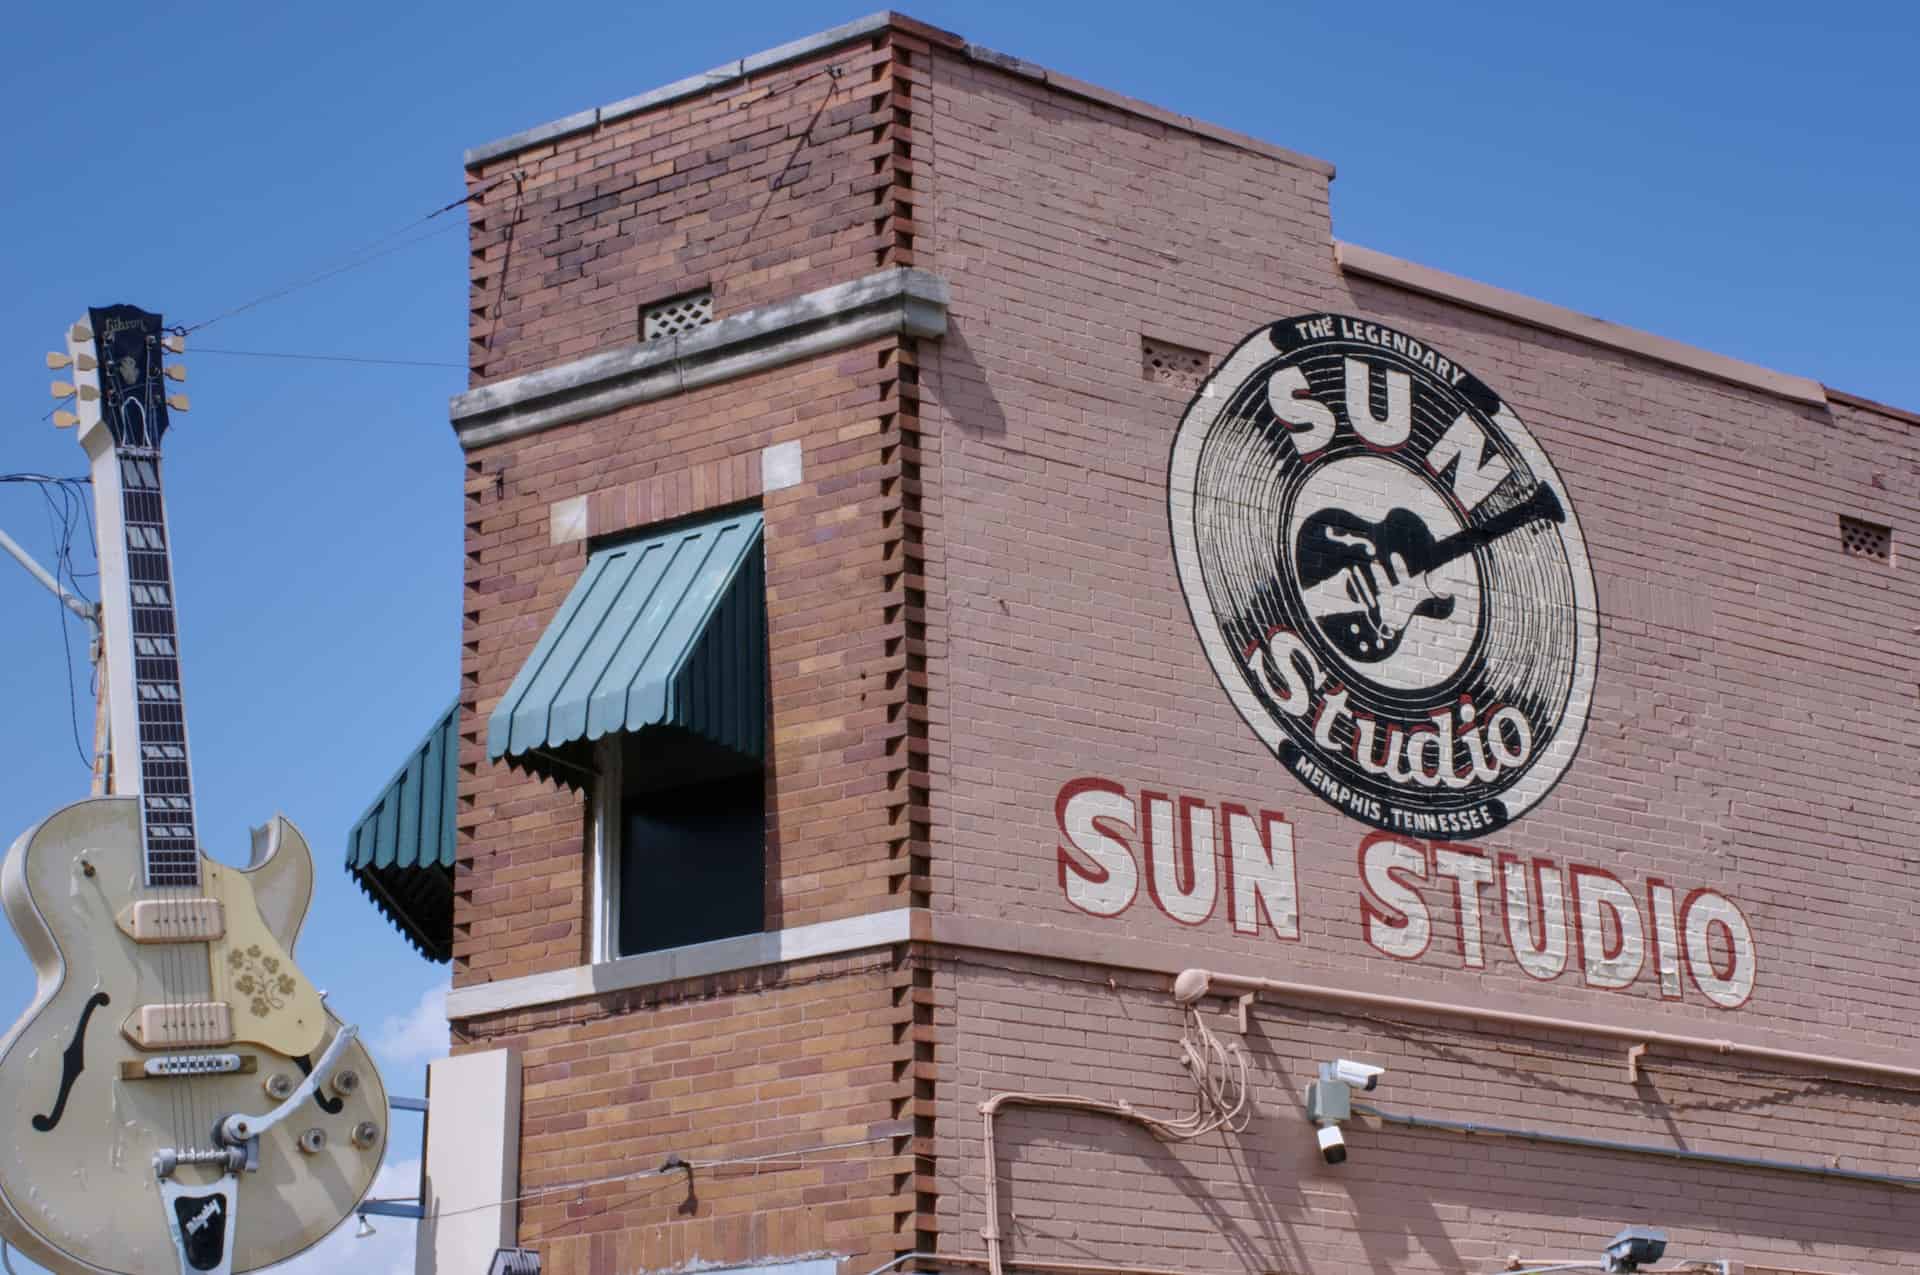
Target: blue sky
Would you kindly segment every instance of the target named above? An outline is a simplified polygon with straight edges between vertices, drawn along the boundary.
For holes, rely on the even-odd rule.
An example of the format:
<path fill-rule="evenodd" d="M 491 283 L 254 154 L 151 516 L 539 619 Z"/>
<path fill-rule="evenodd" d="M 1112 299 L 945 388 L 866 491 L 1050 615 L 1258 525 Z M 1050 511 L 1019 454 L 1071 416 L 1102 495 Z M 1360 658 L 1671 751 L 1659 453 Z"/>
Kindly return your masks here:
<path fill-rule="evenodd" d="M 239 858 L 249 825 L 284 810 L 314 842 L 321 886 L 299 955 L 306 970 L 376 1042 L 393 1092 L 416 1093 L 441 1033 L 434 994 L 447 972 L 415 955 L 350 884 L 339 866 L 344 832 L 455 692 L 460 596 L 460 464 L 445 405 L 464 384 L 465 256 L 460 215 L 420 218 L 462 194 L 461 149 L 583 108 L 620 98 L 861 15 L 860 3 L 404 5 L 24 5 L 13 14 L 0 99 L 0 298 L 0 472 L 83 473 L 80 450 L 51 424 L 42 355 L 86 305 L 130 301 L 193 324 L 376 250 L 364 264 L 221 320 L 196 334 L 186 358 L 194 407 L 168 439 L 169 493 L 203 840 L 218 858 Z M 1335 162 L 1334 227 L 1340 238 L 1919 411 L 1920 163 L 1910 91 L 1920 19 L 1911 5 L 1466 4 L 1008 4 L 917 4 L 911 14 L 1003 51 Z M 0 824 L 6 838 L 84 793 L 55 602 L 0 558 L 0 650 L 7 728 L 0 736 Z M 375 1241 L 338 1234 L 302 1268 L 406 1269 L 409 1224 L 388 1220 Z M 0 484 L 0 528 L 50 559 L 48 520 L 34 489 Z M 29 1000 L 32 973 L 15 945 L 0 937 L 0 1018 Z M 401 1118 L 385 1193 L 408 1194 L 413 1120 Z M 249 357 L 219 350 L 360 356 L 428 365 L 398 366 Z M 91 719 L 79 628 L 69 626 L 83 740 Z"/>

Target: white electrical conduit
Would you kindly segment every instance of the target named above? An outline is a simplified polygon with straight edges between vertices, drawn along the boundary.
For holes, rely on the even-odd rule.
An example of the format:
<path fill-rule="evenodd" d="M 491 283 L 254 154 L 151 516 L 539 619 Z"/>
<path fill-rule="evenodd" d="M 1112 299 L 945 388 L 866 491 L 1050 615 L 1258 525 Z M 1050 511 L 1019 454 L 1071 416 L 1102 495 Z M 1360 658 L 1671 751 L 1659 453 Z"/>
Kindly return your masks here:
<path fill-rule="evenodd" d="M 1390 1124 L 1420 1130 L 1452 1132 L 1473 1136 L 1515 1140 L 1734 1167 L 1764 1170 L 1920 1190 L 1920 1179 L 1883 1173 L 1651 1144 L 1631 1143 L 1556 1132 L 1523 1129 L 1445 1119 L 1382 1109 L 1369 1104 L 1353 1102 L 1351 1111 Z"/>
<path fill-rule="evenodd" d="M 1599 1036 L 1640 1045 L 1660 1045 L 1682 1049 L 1695 1049 L 1765 1061 L 1870 1074 L 1920 1081 L 1920 1068 L 1836 1056 L 1742 1044 L 1730 1041 L 1400 996 L 1249 977 L 1194 968 L 1183 971 L 1174 981 L 1173 997 L 1181 1005 L 1191 1007 L 1208 995 L 1233 996 L 1260 992 L 1286 999 L 1329 1000 L 1400 1012 L 1434 1014 L 1523 1027 Z"/>
<path fill-rule="evenodd" d="M 982 1232 L 987 1245 L 987 1265 L 992 1275 L 1002 1275 L 994 1120 L 1002 1106 L 1022 1106 L 1101 1114 L 1139 1125 L 1163 1141 L 1189 1141 L 1222 1128 L 1237 1131 L 1245 1127 L 1249 1114 L 1246 1058 L 1237 1044 L 1223 1048 L 1200 1018 L 1195 1004 L 1182 1006 L 1187 1025 L 1181 1039 L 1183 1062 L 1197 1089 L 1195 1110 L 1183 1117 L 1168 1120 L 1135 1110 L 1130 1104 L 1075 1095 L 1032 1092 L 1001 1092 L 982 1104 L 988 1220 Z M 1143 1275 L 1144 1268 L 1077 1266 L 1071 1269 Z M 1067 1270 L 1059 1264 L 1021 1263 L 1036 1269 L 1049 1266 Z"/>

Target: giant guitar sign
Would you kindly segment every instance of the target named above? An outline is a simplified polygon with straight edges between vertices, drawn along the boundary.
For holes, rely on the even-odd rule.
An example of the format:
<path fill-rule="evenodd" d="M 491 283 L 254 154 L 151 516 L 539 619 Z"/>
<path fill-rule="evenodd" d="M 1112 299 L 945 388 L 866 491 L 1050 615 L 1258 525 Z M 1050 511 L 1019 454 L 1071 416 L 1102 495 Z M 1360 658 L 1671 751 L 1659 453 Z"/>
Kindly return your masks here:
<path fill-rule="evenodd" d="M 74 368 L 77 414 L 61 414 L 88 449 L 97 514 L 114 794 L 66 806 L 20 836 L 0 866 L 0 899 L 39 976 L 35 1001 L 0 1042 L 0 1140 L 0 1236 L 53 1270 L 141 1275 L 164 1270 L 221 1275 L 277 1263 L 311 1245 L 349 1214 L 371 1184 L 386 1145 L 386 1096 L 366 1049 L 328 1009 L 291 957 L 313 890 L 311 855 L 299 832 L 279 816 L 255 834 L 251 866 L 238 871 L 202 856 L 197 837 L 159 448 L 169 424 L 160 317 L 126 306 L 92 310 L 51 364 Z"/>

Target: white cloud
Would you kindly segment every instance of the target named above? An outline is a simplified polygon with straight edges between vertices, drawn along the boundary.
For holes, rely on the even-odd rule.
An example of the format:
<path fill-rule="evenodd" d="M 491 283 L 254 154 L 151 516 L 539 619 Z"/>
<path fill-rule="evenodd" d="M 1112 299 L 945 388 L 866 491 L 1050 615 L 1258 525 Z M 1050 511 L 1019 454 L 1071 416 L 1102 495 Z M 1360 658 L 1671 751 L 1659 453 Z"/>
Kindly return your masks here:
<path fill-rule="evenodd" d="M 437 984 L 427 989 L 416 1006 L 406 1014 L 386 1017 L 369 1043 L 384 1071 L 398 1069 L 410 1071 L 432 1059 L 446 1056 L 449 1048 L 449 1029 L 445 1009 L 448 985 Z"/>
<path fill-rule="evenodd" d="M 310 1249 L 286 1262 L 266 1269 L 277 1275 L 328 1275 L 347 1270 L 374 1275 L 413 1275 L 415 1268 L 415 1244 L 418 1223 L 410 1219 L 390 1217 L 370 1217 L 375 1234 L 362 1238 L 357 1237 L 360 1222 L 351 1214 L 339 1227 Z M 382 1165 L 368 1198 L 412 1198 L 418 1194 L 420 1160 L 416 1158 Z"/>

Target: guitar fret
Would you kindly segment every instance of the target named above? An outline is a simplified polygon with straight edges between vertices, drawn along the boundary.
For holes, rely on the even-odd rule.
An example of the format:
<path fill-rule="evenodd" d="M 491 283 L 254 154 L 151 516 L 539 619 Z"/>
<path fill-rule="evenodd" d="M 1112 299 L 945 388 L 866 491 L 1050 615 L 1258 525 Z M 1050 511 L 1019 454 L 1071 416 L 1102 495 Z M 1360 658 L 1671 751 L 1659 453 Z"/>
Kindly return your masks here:
<path fill-rule="evenodd" d="M 132 688 L 138 739 L 147 883 L 154 886 L 196 885 L 200 878 L 190 766 L 186 750 L 183 700 L 168 536 L 157 453 L 138 447 L 122 446 L 120 464 L 128 628 L 133 647 Z"/>

